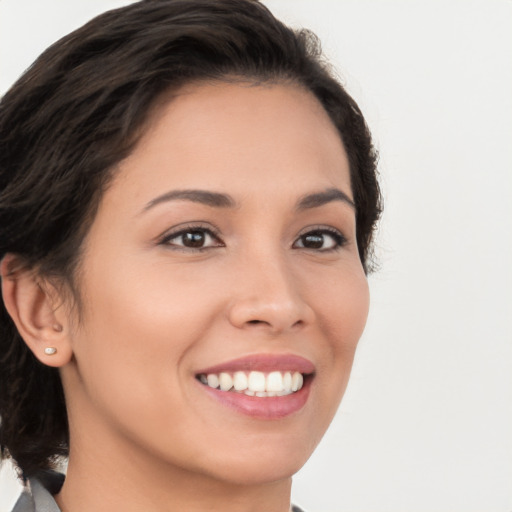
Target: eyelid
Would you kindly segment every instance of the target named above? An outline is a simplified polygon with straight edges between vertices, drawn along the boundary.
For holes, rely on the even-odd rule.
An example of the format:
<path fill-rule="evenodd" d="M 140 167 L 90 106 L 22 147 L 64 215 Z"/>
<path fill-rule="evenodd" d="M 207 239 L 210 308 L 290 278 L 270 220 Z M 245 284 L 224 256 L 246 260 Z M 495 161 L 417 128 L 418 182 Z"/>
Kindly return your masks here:
<path fill-rule="evenodd" d="M 166 245 L 176 250 L 195 251 L 206 250 L 217 247 L 226 247 L 220 235 L 220 230 L 209 223 L 200 221 L 193 221 L 174 226 L 156 238 L 157 245 Z M 297 248 L 321 252 L 326 252 L 335 251 L 345 246 L 348 242 L 347 238 L 340 229 L 326 225 L 312 225 L 306 227 L 301 230 L 292 244 L 292 248 Z M 208 246 L 195 248 L 183 246 L 178 244 L 174 245 L 169 243 L 172 239 L 191 231 L 202 231 L 209 235 L 217 243 Z M 297 242 L 303 237 L 315 233 L 330 235 L 336 243 L 336 247 L 324 249 L 316 249 L 305 247 L 296 247 Z"/>
<path fill-rule="evenodd" d="M 347 238 L 342 231 L 338 229 L 331 226 L 321 225 L 313 225 L 302 229 L 293 243 L 293 246 L 303 237 L 309 234 L 316 233 L 327 234 L 333 237 L 337 244 L 337 246 L 333 248 L 327 249 L 312 249 L 305 247 L 298 247 L 302 249 L 310 250 L 320 252 L 326 252 L 335 251 L 345 246 L 348 242 Z"/>
<path fill-rule="evenodd" d="M 198 221 L 194 221 L 181 224 L 169 229 L 159 236 L 158 236 L 156 241 L 157 245 L 166 245 L 171 247 L 170 240 L 176 238 L 185 233 L 192 231 L 202 231 L 206 233 L 219 243 L 215 245 L 211 246 L 196 248 L 191 248 L 184 246 L 176 245 L 172 247 L 178 250 L 189 250 L 196 251 L 205 250 L 214 247 L 221 247 L 225 245 L 221 238 L 219 230 L 214 226 L 209 223 Z"/>

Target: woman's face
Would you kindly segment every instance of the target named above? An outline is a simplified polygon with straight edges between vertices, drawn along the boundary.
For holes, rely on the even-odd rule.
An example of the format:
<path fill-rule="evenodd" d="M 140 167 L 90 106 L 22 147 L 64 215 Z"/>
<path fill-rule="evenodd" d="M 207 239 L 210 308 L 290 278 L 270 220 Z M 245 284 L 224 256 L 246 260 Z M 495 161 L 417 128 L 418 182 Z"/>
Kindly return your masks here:
<path fill-rule="evenodd" d="M 347 156 L 339 136 L 319 102 L 309 93 L 292 85 L 255 86 L 244 84 L 191 85 L 158 110 L 149 129 L 133 153 L 121 163 L 115 179 L 105 194 L 85 243 L 78 282 L 83 306 L 81 322 L 69 333 L 75 358 L 62 369 L 70 417 L 72 446 L 91 443 L 115 457 L 116 450 L 129 458 L 145 457 L 176 468 L 231 482 L 267 482 L 287 477 L 299 469 L 313 451 L 333 417 L 346 386 L 356 346 L 365 324 L 369 300 L 367 283 L 358 254 Z"/>

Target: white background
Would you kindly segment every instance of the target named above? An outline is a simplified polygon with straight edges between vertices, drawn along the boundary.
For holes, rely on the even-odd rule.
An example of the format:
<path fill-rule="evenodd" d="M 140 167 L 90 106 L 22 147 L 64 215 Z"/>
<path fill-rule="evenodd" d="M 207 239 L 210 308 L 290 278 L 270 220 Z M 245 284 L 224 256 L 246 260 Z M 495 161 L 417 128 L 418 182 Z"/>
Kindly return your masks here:
<path fill-rule="evenodd" d="M 370 278 L 373 311 L 361 343 L 349 388 L 337 418 L 316 453 L 295 479 L 294 500 L 311 512 L 512 512 L 512 7 L 511 0 L 265 0 L 278 17 L 296 26 L 307 26 L 318 33 L 345 83 L 363 108 L 380 148 L 382 181 L 386 208 L 377 244 L 382 269 Z M 101 11 L 130 2 L 109 0 L 0 0 L 0 94 L 5 90 L 46 46 Z M 0 478 L 0 512 L 10 510 L 16 491 L 5 467 Z"/>

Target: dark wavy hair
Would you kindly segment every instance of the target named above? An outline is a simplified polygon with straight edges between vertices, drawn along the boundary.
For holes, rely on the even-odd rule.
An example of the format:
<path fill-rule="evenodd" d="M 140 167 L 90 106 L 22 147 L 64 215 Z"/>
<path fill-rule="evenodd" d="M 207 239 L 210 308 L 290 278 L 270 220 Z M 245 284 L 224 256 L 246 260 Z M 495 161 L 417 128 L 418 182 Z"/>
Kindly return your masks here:
<path fill-rule="evenodd" d="M 359 253 L 365 272 L 371 271 L 372 237 L 381 209 L 381 199 L 376 173 L 376 155 L 368 129 L 360 109 L 332 73 L 323 58 L 317 38 L 307 30 L 293 30 L 280 22 L 257 0 L 145 0 L 102 14 L 48 48 L 5 95 L 0 102 L 0 259 L 8 253 L 17 254 L 25 265 L 45 277 L 59 277 L 73 289 L 73 280 L 79 264 L 81 243 L 94 218 L 101 197 L 119 162 L 129 155 L 144 132 L 151 110 L 164 95 L 192 82 L 237 80 L 256 83 L 294 83 L 311 92 L 321 103 L 339 132 L 349 158 L 352 190 L 356 208 L 356 231 Z M 0 441 L 2 458 L 12 456 L 25 477 L 35 475 L 53 467 L 57 458 L 68 454 L 69 438 L 65 400 L 58 370 L 39 363 L 26 346 L 1 301 L 0 308 Z"/>

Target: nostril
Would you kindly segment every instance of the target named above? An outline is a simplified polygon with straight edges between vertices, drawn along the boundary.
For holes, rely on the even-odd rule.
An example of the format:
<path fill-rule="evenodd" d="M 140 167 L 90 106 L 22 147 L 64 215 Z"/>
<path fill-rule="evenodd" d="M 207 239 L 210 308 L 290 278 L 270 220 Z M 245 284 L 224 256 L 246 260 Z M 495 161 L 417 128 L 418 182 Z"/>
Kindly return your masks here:
<path fill-rule="evenodd" d="M 290 329 L 297 330 L 303 328 L 313 321 L 314 313 L 306 303 L 299 297 L 288 300 L 284 298 L 273 300 L 269 299 L 250 296 L 236 299 L 230 306 L 227 315 L 228 319 L 231 324 L 240 329 L 246 328 L 253 329 L 267 329 L 274 333 L 286 331 Z"/>
<path fill-rule="evenodd" d="M 246 323 L 250 324 L 255 325 L 263 323 L 268 323 L 260 320 L 251 320 Z"/>

